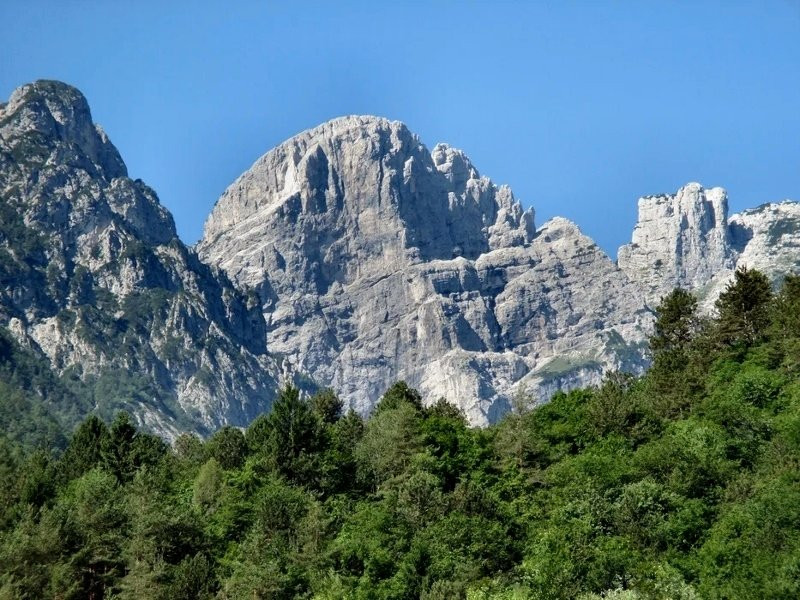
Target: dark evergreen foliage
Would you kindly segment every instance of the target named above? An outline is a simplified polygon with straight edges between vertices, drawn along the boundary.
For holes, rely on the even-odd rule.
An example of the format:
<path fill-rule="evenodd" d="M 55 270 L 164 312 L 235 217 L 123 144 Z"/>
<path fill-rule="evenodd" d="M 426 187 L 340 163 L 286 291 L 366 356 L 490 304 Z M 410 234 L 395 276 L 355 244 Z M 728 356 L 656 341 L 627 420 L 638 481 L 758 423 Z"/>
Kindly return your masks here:
<path fill-rule="evenodd" d="M 716 303 L 719 314 L 717 326 L 720 341 L 731 346 L 739 344 L 752 345 L 764 335 L 769 321 L 769 309 L 772 293 L 770 282 L 764 274 L 758 271 L 741 268 L 736 271 L 734 281 L 729 284 Z"/>

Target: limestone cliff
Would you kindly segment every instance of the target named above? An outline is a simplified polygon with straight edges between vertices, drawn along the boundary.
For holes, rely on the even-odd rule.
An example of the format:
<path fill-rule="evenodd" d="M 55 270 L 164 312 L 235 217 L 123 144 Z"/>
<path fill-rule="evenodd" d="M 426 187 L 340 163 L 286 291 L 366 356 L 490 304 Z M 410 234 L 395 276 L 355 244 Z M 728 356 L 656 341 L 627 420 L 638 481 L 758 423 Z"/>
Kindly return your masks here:
<path fill-rule="evenodd" d="M 694 291 L 701 300 L 701 307 L 707 312 L 713 310 L 714 303 L 732 277 L 736 267 L 755 268 L 765 272 L 777 285 L 785 274 L 800 271 L 800 204 L 788 201 L 763 205 L 729 217 L 726 191 L 721 188 L 704 189 L 700 184 L 692 183 L 680 189 L 675 195 L 648 196 L 639 199 L 639 218 L 634 230 L 631 243 L 619 249 L 618 264 L 631 280 L 641 287 L 650 306 L 656 306 L 661 297 L 677 286 Z"/>
<path fill-rule="evenodd" d="M 225 423 L 245 424 L 269 405 L 282 372 L 267 352 L 265 324 L 257 302 L 236 291 L 222 273 L 215 273 L 178 239 L 171 216 L 146 184 L 128 177 L 124 162 L 101 128 L 93 124 L 88 104 L 80 91 L 59 82 L 40 81 L 17 89 L 0 109 L 0 319 L 23 345 L 45 355 L 58 372 L 84 381 L 93 394 L 97 411 L 127 408 L 145 425 L 168 436 L 185 429 L 207 432 Z"/>
<path fill-rule="evenodd" d="M 198 250 L 202 259 L 224 270 L 239 288 L 257 292 L 266 318 L 268 346 L 323 385 L 331 385 L 357 409 L 367 412 L 392 381 L 403 378 L 433 400 L 441 395 L 464 408 L 473 423 L 487 423 L 507 410 L 510 397 L 523 385 L 541 399 L 556 389 L 596 381 L 605 368 L 641 369 L 645 364 L 642 349 L 651 316 L 639 294 L 609 258 L 573 224 L 557 218 L 535 233 L 532 211 L 525 212 L 507 187 L 498 187 L 479 173 L 463 153 L 440 143 L 430 153 L 403 124 L 372 117 L 344 117 L 298 135 L 264 155 L 222 195 L 209 218 Z"/>

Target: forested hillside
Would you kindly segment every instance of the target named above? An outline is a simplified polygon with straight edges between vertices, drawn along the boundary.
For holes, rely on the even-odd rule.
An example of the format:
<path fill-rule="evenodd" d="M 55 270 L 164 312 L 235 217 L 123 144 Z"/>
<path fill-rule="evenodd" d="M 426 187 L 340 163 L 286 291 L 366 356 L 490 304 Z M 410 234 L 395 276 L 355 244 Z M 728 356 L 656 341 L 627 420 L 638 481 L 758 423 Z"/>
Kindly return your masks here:
<path fill-rule="evenodd" d="M 470 428 L 459 411 L 442 401 L 431 404 L 401 382 L 390 387 L 369 419 L 342 412 L 342 402 L 330 391 L 305 399 L 292 387 L 284 387 L 270 413 L 260 416 L 244 431 L 225 427 L 206 441 L 185 434 L 171 448 L 159 438 L 137 430 L 124 412 L 109 424 L 90 416 L 62 445 L 41 399 L 46 380 L 20 374 L 10 343 L 1 341 L 3 414 L 9 434 L 0 444 L 0 598 L 259 598 L 594 599 L 696 599 L 800 598 L 800 277 L 788 276 L 777 295 L 760 272 L 741 270 L 718 301 L 716 319 L 700 318 L 694 296 L 678 289 L 661 301 L 651 347 L 653 366 L 642 378 L 611 372 L 600 387 L 556 395 L 549 403 L 529 411 L 523 395 L 503 422 L 487 428 Z"/>

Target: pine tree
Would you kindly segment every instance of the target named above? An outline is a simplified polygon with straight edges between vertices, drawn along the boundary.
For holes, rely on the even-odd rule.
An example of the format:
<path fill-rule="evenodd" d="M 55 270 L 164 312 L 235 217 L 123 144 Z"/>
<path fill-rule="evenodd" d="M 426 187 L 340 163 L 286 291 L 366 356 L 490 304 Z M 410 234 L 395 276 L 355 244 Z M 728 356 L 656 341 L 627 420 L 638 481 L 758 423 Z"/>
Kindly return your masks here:
<path fill-rule="evenodd" d="M 763 337 L 770 320 L 770 305 L 773 295 L 770 283 L 766 276 L 759 271 L 740 267 L 735 273 L 735 277 L 716 302 L 718 313 L 718 340 L 726 345 L 733 346 L 740 344 L 750 346 Z"/>
<path fill-rule="evenodd" d="M 291 479 L 300 477 L 305 470 L 308 454 L 318 449 L 320 438 L 320 421 L 308 402 L 301 398 L 299 390 L 294 386 L 286 385 L 279 394 L 273 405 L 272 411 L 269 416 L 270 429 L 269 452 L 274 459 L 278 470 Z"/>
<path fill-rule="evenodd" d="M 650 339 L 650 347 L 654 355 L 670 352 L 685 350 L 697 332 L 699 324 L 697 313 L 697 298 L 689 292 L 680 288 L 676 288 L 669 294 L 663 298 L 656 310 L 656 320 L 654 326 L 654 333 Z"/>
<path fill-rule="evenodd" d="M 136 467 L 134 459 L 134 442 L 137 435 L 137 431 L 128 413 L 120 412 L 115 418 L 110 428 L 107 436 L 103 438 L 100 449 L 103 467 L 115 476 L 120 483 L 128 481 L 133 477 Z"/>
<path fill-rule="evenodd" d="M 698 303 L 696 297 L 686 290 L 677 288 L 662 299 L 656 310 L 656 320 L 654 326 L 654 332 L 649 341 L 653 362 L 647 384 L 651 390 L 650 401 L 657 413 L 667 416 L 682 410 L 689 404 L 692 392 L 696 386 L 695 379 L 686 371 L 691 362 L 690 354 L 697 341 L 702 338 L 703 322 L 697 313 Z"/>
<path fill-rule="evenodd" d="M 66 480 L 76 479 L 99 464 L 102 459 L 102 448 L 107 442 L 109 435 L 108 429 L 104 422 L 95 415 L 91 415 L 77 428 L 70 442 L 59 463 L 61 477 Z"/>

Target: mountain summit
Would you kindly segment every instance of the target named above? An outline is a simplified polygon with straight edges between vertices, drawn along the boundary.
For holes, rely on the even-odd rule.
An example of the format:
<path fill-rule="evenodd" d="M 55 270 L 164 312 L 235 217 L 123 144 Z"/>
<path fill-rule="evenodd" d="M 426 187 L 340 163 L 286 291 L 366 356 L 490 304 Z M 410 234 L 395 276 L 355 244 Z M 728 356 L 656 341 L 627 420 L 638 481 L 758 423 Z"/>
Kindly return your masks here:
<path fill-rule="evenodd" d="M 788 273 L 794 273 L 800 266 L 800 204 L 788 201 L 767 204 L 730 217 L 726 191 L 721 188 L 704 189 L 699 183 L 689 183 L 672 195 L 645 196 L 639 200 L 639 218 L 634 230 L 631 243 L 619 249 L 618 262 L 621 269 L 641 287 L 649 304 L 654 307 L 661 297 L 677 286 L 695 291 L 707 312 L 712 310 L 714 302 L 730 280 L 735 269 L 741 267 L 757 268 L 771 277 L 776 285 Z"/>
<path fill-rule="evenodd" d="M 251 300 L 234 289 L 224 275 L 214 272 L 178 239 L 172 217 L 147 185 L 128 178 L 125 164 L 101 128 L 93 124 L 87 101 L 77 89 L 59 82 L 41 81 L 18 88 L 0 111 L 0 318 L 22 347 L 46 358 L 58 374 L 84 382 L 92 409 L 106 415 L 123 408 L 130 410 L 140 423 L 171 438 L 182 430 L 208 432 L 228 423 L 244 425 L 270 405 L 281 371 L 266 351 L 265 324 L 261 312 Z"/>
<path fill-rule="evenodd" d="M 460 405 L 474 423 L 486 423 L 506 411 L 512 394 L 525 385 L 543 396 L 557 388 L 597 380 L 605 368 L 643 368 L 642 348 L 651 316 L 639 294 L 613 262 L 573 224 L 558 218 L 535 232 L 533 211 L 524 211 L 509 189 L 481 176 L 464 153 L 441 143 L 430 152 L 403 124 L 373 117 L 343 117 L 297 135 L 264 155 L 226 190 L 209 217 L 198 250 L 203 260 L 224 270 L 239 288 L 257 292 L 267 323 L 268 347 L 286 356 L 294 368 L 335 389 L 365 413 L 394 380 L 403 379 L 420 388 L 428 399 L 442 396 Z"/>

